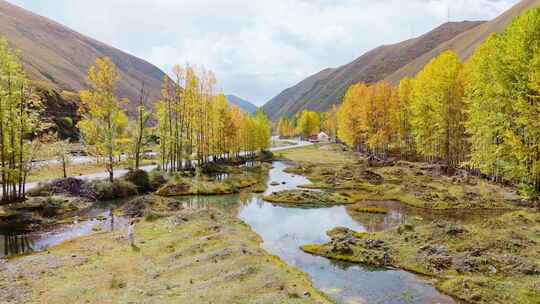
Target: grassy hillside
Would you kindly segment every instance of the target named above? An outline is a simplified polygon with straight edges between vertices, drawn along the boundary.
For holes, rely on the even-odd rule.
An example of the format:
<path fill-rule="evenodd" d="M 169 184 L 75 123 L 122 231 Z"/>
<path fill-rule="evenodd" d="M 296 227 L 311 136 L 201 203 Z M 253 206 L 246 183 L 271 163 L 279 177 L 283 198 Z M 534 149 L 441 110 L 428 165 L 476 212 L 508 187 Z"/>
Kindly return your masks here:
<path fill-rule="evenodd" d="M 396 84 L 403 78 L 407 76 L 411 77 L 415 75 L 432 59 L 436 57 L 443 52 L 449 50 L 453 50 L 459 55 L 462 60 L 465 60 L 471 56 L 476 48 L 490 35 L 504 30 L 512 21 L 516 17 L 520 15 L 527 10 L 536 7 L 540 5 L 540 0 L 523 0 L 507 11 L 498 17 L 477 27 L 465 32 L 446 42 L 434 49 L 417 58 L 386 78 L 387 81 Z"/>
<path fill-rule="evenodd" d="M 20 50 L 25 68 L 31 79 L 48 83 L 57 88 L 68 91 L 76 91 L 86 88 L 86 76 L 89 65 L 93 63 L 97 57 L 107 56 L 112 58 L 119 70 L 122 79 L 119 84 L 117 93 L 121 97 L 125 97 L 135 101 L 143 81 L 149 91 L 149 103 L 159 97 L 162 78 L 165 74 L 155 66 L 143 60 L 78 33 L 58 23 L 37 15 L 4 1 L 0 0 L 0 36 L 6 37 L 14 49 Z"/>

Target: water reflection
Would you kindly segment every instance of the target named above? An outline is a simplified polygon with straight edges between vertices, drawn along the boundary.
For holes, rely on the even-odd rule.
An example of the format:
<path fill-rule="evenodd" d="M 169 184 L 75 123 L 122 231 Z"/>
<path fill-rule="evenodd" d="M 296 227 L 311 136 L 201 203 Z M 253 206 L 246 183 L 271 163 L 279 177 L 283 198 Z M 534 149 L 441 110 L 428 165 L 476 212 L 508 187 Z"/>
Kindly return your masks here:
<path fill-rule="evenodd" d="M 310 275 L 316 287 L 322 290 L 335 300 L 342 303 L 455 303 L 451 298 L 441 294 L 432 286 L 421 281 L 414 275 L 404 271 L 382 268 L 374 268 L 350 263 L 333 261 L 328 259 L 307 254 L 298 249 L 300 245 L 330 241 L 325 232 L 339 225 L 358 231 L 377 231 L 403 223 L 408 216 L 406 210 L 401 206 L 395 206 L 385 215 L 361 214 L 351 214 L 345 205 L 328 208 L 306 209 L 283 207 L 264 202 L 260 195 L 253 195 L 247 204 L 243 204 L 237 216 L 249 224 L 264 240 L 263 247 L 268 251 L 278 256 L 289 264 L 296 267 Z M 310 183 L 305 177 L 282 172 L 288 165 L 277 161 L 269 174 L 269 187 L 266 194 L 276 191 L 292 189 Z M 278 182 L 273 187 L 271 182 Z"/>
<path fill-rule="evenodd" d="M 54 229 L 49 231 L 32 231 L 11 226 L 0 230 L 0 248 L 4 248 L 0 253 L 0 257 L 10 256 L 25 253 L 37 251 L 41 251 L 69 240 L 84 236 L 101 231 L 109 231 L 113 229 L 122 229 L 126 227 L 128 223 L 126 218 L 119 216 L 113 216 L 108 206 L 112 204 L 121 204 L 122 202 L 105 202 L 84 211 L 80 214 L 81 220 L 74 218 L 71 222 L 54 227 Z"/>

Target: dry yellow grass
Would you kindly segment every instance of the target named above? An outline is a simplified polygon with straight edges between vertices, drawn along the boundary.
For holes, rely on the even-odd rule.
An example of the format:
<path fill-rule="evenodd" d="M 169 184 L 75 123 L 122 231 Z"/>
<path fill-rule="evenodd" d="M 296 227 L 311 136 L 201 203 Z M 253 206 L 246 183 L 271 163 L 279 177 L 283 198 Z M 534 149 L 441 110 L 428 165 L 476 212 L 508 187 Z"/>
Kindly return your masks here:
<path fill-rule="evenodd" d="M 341 146 L 333 144 L 329 144 L 327 145 L 312 145 L 312 146 L 290 149 L 276 153 L 277 157 L 286 159 L 297 162 L 323 163 L 326 164 L 345 164 L 354 162 L 355 158 L 351 153 L 342 151 Z"/>
<path fill-rule="evenodd" d="M 13 303 L 149 303 L 331 303 L 313 287 L 306 275 L 287 265 L 277 258 L 267 253 L 260 246 L 261 240 L 244 222 L 212 210 L 193 211 L 185 211 L 174 216 L 137 224 L 135 236 L 137 248 L 132 248 L 125 239 L 125 231 L 102 233 L 68 242 L 46 252 L 10 260 L 7 266 L 0 266 L 0 284 L 6 299 L 13 299 Z"/>

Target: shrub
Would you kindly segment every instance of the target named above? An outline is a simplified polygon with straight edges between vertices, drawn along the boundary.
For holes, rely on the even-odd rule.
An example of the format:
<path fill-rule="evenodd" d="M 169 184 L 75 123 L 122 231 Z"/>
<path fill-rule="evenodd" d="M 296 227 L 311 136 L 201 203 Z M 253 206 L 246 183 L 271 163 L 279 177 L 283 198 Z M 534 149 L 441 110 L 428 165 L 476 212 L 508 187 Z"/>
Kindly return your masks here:
<path fill-rule="evenodd" d="M 152 189 L 149 175 L 146 171 L 138 169 L 136 170 L 130 170 L 124 175 L 123 179 L 129 182 L 130 182 L 136 186 L 139 193 L 144 193 L 149 191 Z"/>
<path fill-rule="evenodd" d="M 259 155 L 258 159 L 261 161 L 270 161 L 274 158 L 274 154 L 270 151 L 262 151 Z"/>
<path fill-rule="evenodd" d="M 124 198 L 138 194 L 137 187 L 132 183 L 128 181 L 122 179 L 118 179 L 112 183 L 107 180 L 103 180 L 93 181 L 89 183 L 89 187 L 96 193 L 96 198 L 99 200 L 111 200 L 115 199 Z"/>
<path fill-rule="evenodd" d="M 33 197 L 41 196 L 60 195 L 66 195 L 86 198 L 92 200 L 96 200 L 96 195 L 90 186 L 88 188 L 87 182 L 83 181 L 83 180 L 71 177 L 63 179 L 59 179 L 46 183 L 39 183 L 37 187 L 28 191 L 27 192 L 28 196 Z"/>

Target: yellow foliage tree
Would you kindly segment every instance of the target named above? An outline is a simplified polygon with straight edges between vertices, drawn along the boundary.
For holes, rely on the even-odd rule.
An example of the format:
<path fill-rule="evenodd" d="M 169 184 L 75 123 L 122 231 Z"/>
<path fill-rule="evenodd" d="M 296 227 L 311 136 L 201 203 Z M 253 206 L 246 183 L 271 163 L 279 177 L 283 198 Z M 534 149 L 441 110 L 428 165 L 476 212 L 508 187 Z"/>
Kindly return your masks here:
<path fill-rule="evenodd" d="M 116 66 L 110 58 L 97 58 L 94 66 L 90 67 L 87 80 L 91 90 L 81 91 L 80 94 L 82 104 L 80 108 L 82 119 L 77 125 L 81 132 L 83 139 L 85 145 L 91 147 L 96 157 L 103 159 L 111 182 L 114 180 L 114 168 L 121 153 L 123 144 L 125 143 L 127 134 L 126 129 L 128 122 L 123 106 L 129 102 L 126 100 L 119 100 L 115 95 L 115 90 L 119 77 Z"/>

